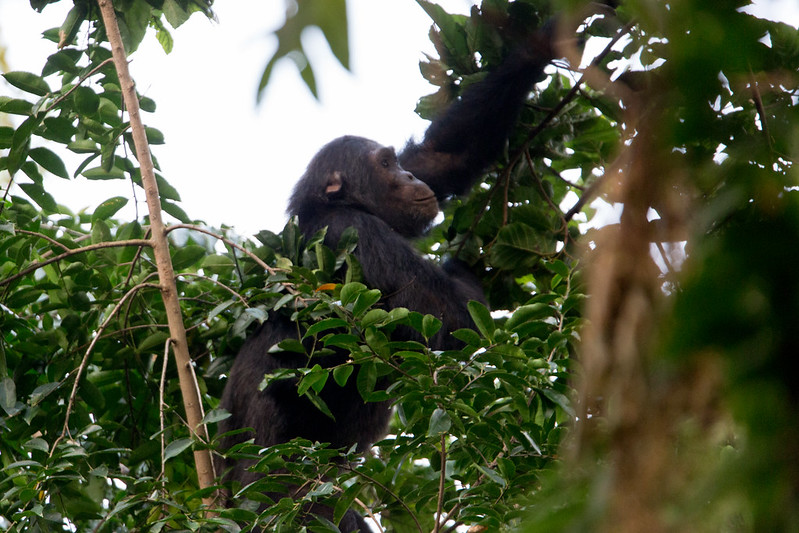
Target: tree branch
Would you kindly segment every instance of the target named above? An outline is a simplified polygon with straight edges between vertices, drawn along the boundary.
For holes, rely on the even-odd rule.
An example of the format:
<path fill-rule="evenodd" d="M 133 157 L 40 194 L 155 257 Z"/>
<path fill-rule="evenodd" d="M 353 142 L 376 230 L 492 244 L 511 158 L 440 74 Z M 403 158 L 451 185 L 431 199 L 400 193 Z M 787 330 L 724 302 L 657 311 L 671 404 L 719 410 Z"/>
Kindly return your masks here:
<path fill-rule="evenodd" d="M 271 275 L 276 275 L 276 270 L 268 265 L 256 255 L 238 244 L 221 235 L 199 226 L 188 224 L 177 224 L 169 226 L 165 231 L 168 233 L 176 229 L 187 229 L 208 235 L 217 239 L 229 246 L 236 249 L 245 254 L 265 270 Z M 283 285 L 289 293 L 296 295 L 298 292 L 284 282 Z"/>
<path fill-rule="evenodd" d="M 151 246 L 151 241 L 146 239 L 129 239 L 131 240 L 112 241 L 97 243 L 79 248 L 73 249 L 43 261 L 35 263 L 24 269 L 17 274 L 4 279 L 0 280 L 0 286 L 6 285 L 15 281 L 38 269 L 68 257 L 82 253 L 105 248 L 132 246 Z"/>
<path fill-rule="evenodd" d="M 128 68 L 128 64 L 112 0 L 98 0 L 107 36 L 111 45 L 112 55 L 122 91 L 123 100 L 128 112 L 136 154 L 140 167 L 142 184 L 145 192 L 152 232 L 151 240 L 160 282 L 161 293 L 167 316 L 186 417 L 191 434 L 202 441 L 208 442 L 207 427 L 202 423 L 203 408 L 187 345 L 185 329 L 177 295 L 174 272 L 169 251 L 169 245 L 161 214 L 160 198 L 148 142 L 140 115 L 139 102 Z M 194 455 L 200 490 L 214 485 L 215 475 L 209 449 L 196 449 Z M 202 499 L 207 506 L 213 505 L 214 497 L 210 496 Z"/>
<path fill-rule="evenodd" d="M 146 288 L 160 288 L 158 284 L 144 283 L 132 288 L 120 299 L 95 333 L 88 347 L 80 364 L 75 372 L 73 387 L 71 392 L 66 410 L 64 423 L 61 434 L 56 440 L 51 449 L 50 456 L 55 452 L 58 442 L 69 432 L 68 425 L 70 416 L 74 403 L 76 397 L 80 379 L 96 343 L 101 337 L 103 332 L 110 322 L 117 314 L 122 305 L 133 295 L 141 289 Z"/>

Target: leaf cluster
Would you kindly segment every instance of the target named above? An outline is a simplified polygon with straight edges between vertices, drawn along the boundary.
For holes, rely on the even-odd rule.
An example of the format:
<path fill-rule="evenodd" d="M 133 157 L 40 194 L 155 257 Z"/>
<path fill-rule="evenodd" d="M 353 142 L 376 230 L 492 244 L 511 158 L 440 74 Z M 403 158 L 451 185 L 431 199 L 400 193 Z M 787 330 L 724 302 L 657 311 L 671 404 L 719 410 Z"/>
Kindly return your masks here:
<path fill-rule="evenodd" d="M 674 231 L 652 242 L 666 266 L 654 271 L 664 297 L 641 367 L 651 371 L 641 389 L 663 391 L 697 367 L 719 369 L 718 404 L 736 420 L 741 436 L 719 462 L 681 442 L 673 446 L 674 476 L 702 481 L 662 497 L 668 517 L 678 508 L 703 528 L 741 519 L 748 530 L 790 530 L 794 522 L 796 468 L 789 459 L 799 448 L 795 429 L 796 383 L 792 377 L 798 290 L 790 269 L 795 262 L 797 209 L 794 161 L 799 37 L 795 29 L 740 13 L 735 6 L 715 9 L 690 1 L 664 6 L 635 1 L 587 18 L 578 30 L 579 44 L 593 38 L 608 45 L 589 67 L 616 85 L 600 92 L 558 60 L 532 92 L 504 153 L 468 196 L 448 203 L 442 221 L 418 246 L 433 262 L 454 255 L 471 266 L 486 290 L 493 312 L 474 301 L 468 306 L 476 328 L 456 331 L 463 348 L 438 353 L 424 343 L 441 327 L 437 319 L 404 309 L 384 309 L 380 293 L 364 285 L 356 257 L 357 234 L 347 232 L 334 250 L 324 246 L 324 232 L 305 240 L 293 220 L 278 234 L 265 231 L 248 240 L 227 229 L 191 225 L 177 192 L 158 174 L 162 208 L 180 223 L 170 228 L 171 254 L 192 361 L 211 428 L 227 414 L 216 409 L 232 359 L 249 331 L 278 314 L 296 322 L 300 339 L 274 348 L 307 355 L 307 365 L 262 379 L 289 379 L 322 412 L 328 411 L 320 391 L 354 381 L 364 401 L 390 400 L 396 408 L 390 434 L 365 456 L 300 439 L 264 450 L 248 442 L 226 451 L 191 434 L 184 423 L 175 369 L 163 359 L 170 345 L 145 216 L 118 220 L 129 198 L 110 198 L 91 213 L 73 213 L 48 192 L 45 175 L 129 180 L 136 192 L 140 180 L 115 72 L 93 2 L 77 1 L 61 28 L 44 35 L 60 47 L 38 72 L 6 72 L 10 93 L 0 97 L 0 110 L 14 119 L 0 130 L 0 168 L 11 176 L 0 207 L 0 528 L 6 530 L 241 530 L 258 523 L 274 531 L 337 531 L 311 504 L 328 504 L 336 521 L 350 508 L 377 515 L 387 531 L 452 531 L 463 525 L 503 531 L 522 523 L 529 530 L 598 529 L 612 498 L 602 490 L 613 485 L 613 434 L 599 444 L 596 463 L 580 465 L 578 476 L 559 469 L 559 446 L 571 428 L 579 405 L 572 384 L 579 358 L 585 295 L 579 241 L 602 247 L 602 239 L 585 234 L 595 197 L 611 201 L 631 170 L 647 168 L 655 184 L 638 229 L 651 228 L 653 218 Z M 452 16 L 431 2 L 419 1 L 436 24 L 430 33 L 438 54 L 422 62 L 422 74 L 438 89 L 419 101 L 418 112 L 429 119 L 527 39 L 553 12 L 548 2 L 485 0 L 467 16 Z M 199 490 L 190 451 L 205 448 L 250 459 L 265 476 L 249 486 L 231 488 L 238 506 L 207 516 L 201 500 L 217 487 Z M 186 0 L 133 0 L 115 3 L 130 52 L 151 28 L 168 49 L 164 20 L 175 28 L 196 10 L 209 14 L 206 3 Z M 340 3 L 300 2 L 263 79 L 278 57 L 297 57 L 300 30 L 318 21 L 340 58 L 345 56 Z M 685 243 L 688 258 L 682 271 L 670 262 L 663 243 Z M 346 362 L 327 369 L 317 359 L 335 349 L 351 354 Z M 628 287 L 593 288 L 593 299 Z M 160 131 L 148 130 L 151 144 L 164 142 Z M 651 149 L 625 155 L 643 139 Z M 141 96 L 142 110 L 154 112 L 155 103 Z"/>

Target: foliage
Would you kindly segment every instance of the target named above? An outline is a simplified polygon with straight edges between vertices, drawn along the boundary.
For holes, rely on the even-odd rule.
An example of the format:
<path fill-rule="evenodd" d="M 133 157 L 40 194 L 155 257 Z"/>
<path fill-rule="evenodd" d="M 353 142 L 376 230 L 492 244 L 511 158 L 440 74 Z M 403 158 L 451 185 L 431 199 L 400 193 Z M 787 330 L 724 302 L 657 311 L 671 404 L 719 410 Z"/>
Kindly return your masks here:
<path fill-rule="evenodd" d="M 349 68 L 349 47 L 347 14 L 345 0 L 286 0 L 287 6 L 285 23 L 274 33 L 278 40 L 278 47 L 266 65 L 258 89 L 258 100 L 263 96 L 263 92 L 270 79 L 273 68 L 280 59 L 289 58 L 294 62 L 303 80 L 314 96 L 319 98 L 314 72 L 301 41 L 302 34 L 306 28 L 317 27 L 321 30 L 331 49 L 334 56 L 344 68 Z"/>
<path fill-rule="evenodd" d="M 792 275 L 798 214 L 793 169 L 798 31 L 741 13 L 736 2 L 712 8 L 687 0 L 669 6 L 635 1 L 586 19 L 578 34 L 606 46 L 588 71 L 608 80 L 616 68 L 628 69 L 614 85 L 586 84 L 560 60 L 541 82 L 523 111 L 505 153 L 468 197 L 448 203 L 442 221 L 418 246 L 434 260 L 456 254 L 480 276 L 494 312 L 470 303 L 475 329 L 456 332 L 464 348 L 441 352 L 391 336 L 398 326 L 413 328 L 428 339 L 440 326 L 434 317 L 380 306 L 380 294 L 362 284 L 354 255 L 358 235 L 347 235 L 334 251 L 322 245 L 323 234 L 304 240 L 291 220 L 279 235 L 264 230 L 251 241 L 226 228 L 206 229 L 182 210 L 178 193 L 159 175 L 161 206 L 176 222 L 168 231 L 187 337 L 210 425 L 227 415 L 216 409 L 228 368 L 247 333 L 275 312 L 290 315 L 313 344 L 306 367 L 263 379 L 296 379 L 299 392 L 325 411 L 319 392 L 327 383 L 355 380 L 366 402 L 391 398 L 397 407 L 391 434 L 366 457 L 301 440 L 263 450 L 249 443 L 218 452 L 253 458 L 267 476 L 247 487 L 232 487 L 238 506 L 206 515 L 202 500 L 216 487 L 199 487 L 190 451 L 216 446 L 192 436 L 184 421 L 174 365 L 168 364 L 169 340 L 146 219 L 125 221 L 114 218 L 129 198 L 110 198 L 91 213 L 73 213 L 49 194 L 45 177 L 141 180 L 105 35 L 93 2 L 76 0 L 63 26 L 44 35 L 59 46 L 38 73 L 6 72 L 7 96 L 0 96 L 0 111 L 14 116 L 13 125 L 0 127 L 0 168 L 11 176 L 0 206 L 0 445 L 0 528 L 7 530 L 246 530 L 258 521 L 270 531 L 336 531 L 321 517 L 297 526 L 306 503 L 319 500 L 334 507 L 337 519 L 349 508 L 378 515 L 387 531 L 453 531 L 458 525 L 505 531 L 516 526 L 545 531 L 610 529 L 625 489 L 633 486 L 667 530 L 688 516 L 698 529 L 790 530 L 796 523 L 796 384 L 788 365 L 796 349 L 797 285 Z M 438 90 L 420 101 L 417 111 L 428 119 L 524 41 L 555 9 L 543 0 L 486 0 L 470 17 L 449 15 L 433 3 L 418 1 L 436 23 L 430 34 L 439 55 L 422 62 L 422 73 Z M 151 26 L 166 49 L 171 40 L 163 21 L 176 28 L 194 11 L 208 12 L 206 3 L 177 0 L 133 0 L 116 2 L 127 50 L 133 51 Z M 649 284 L 648 301 L 636 309 L 651 320 L 605 354 L 606 368 L 589 375 L 579 397 L 572 388 L 578 366 L 594 364 L 594 353 L 626 325 L 602 318 L 621 316 L 634 283 Z M 279 34 L 281 46 L 269 64 L 294 51 L 303 26 L 341 20 L 343 2 L 321 13 L 316 2 L 298 3 L 297 18 Z M 641 234 L 646 263 L 619 261 L 628 278 L 583 274 L 585 262 L 603 266 L 603 253 L 633 248 L 632 234 Z M 585 233 L 597 194 L 626 203 L 620 227 Z M 653 268 L 650 243 L 687 241 L 687 264 Z M 682 400 L 694 384 L 706 384 L 713 402 L 685 401 L 675 424 L 664 398 Z M 351 362 L 327 370 L 313 360 L 334 346 L 351 352 Z M 646 468 L 624 470 L 632 448 L 664 475 L 653 483 Z M 296 500 L 267 496 L 285 484 L 304 487 Z M 700 421 L 736 437 L 719 442 L 702 433 Z M 59 155 L 66 149 L 86 158 L 70 170 Z M 670 233 L 653 236 L 648 214 L 655 213 Z M 340 59 L 346 56 L 340 33 L 326 33 Z M 582 308 L 589 293 L 592 306 L 612 308 L 605 316 Z M 641 387 L 620 388 L 607 374 L 619 375 Z M 651 442 L 664 443 L 668 456 L 646 453 Z M 614 366 L 615 357 L 635 353 L 630 367 Z M 276 349 L 306 352 L 302 343 L 284 342 Z M 88 27 L 89 43 L 79 47 L 73 37 Z M 148 129 L 150 143 L 162 142 L 160 131 Z M 155 111 L 155 103 L 141 96 L 142 110 Z M 577 260 L 580 246 L 596 250 Z"/>

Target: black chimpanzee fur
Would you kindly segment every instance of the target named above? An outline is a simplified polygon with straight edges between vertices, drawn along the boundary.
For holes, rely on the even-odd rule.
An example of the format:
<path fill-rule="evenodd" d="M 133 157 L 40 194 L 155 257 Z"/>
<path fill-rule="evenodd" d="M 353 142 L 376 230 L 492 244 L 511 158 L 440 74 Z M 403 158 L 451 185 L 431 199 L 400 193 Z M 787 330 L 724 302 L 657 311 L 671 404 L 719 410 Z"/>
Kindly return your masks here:
<path fill-rule="evenodd" d="M 450 332 L 473 325 L 466 307 L 468 300 L 483 300 L 482 288 L 463 265 L 454 260 L 440 266 L 419 255 L 408 239 L 423 234 L 439 211 L 438 201 L 466 192 L 500 151 L 534 82 L 539 79 L 551 56 L 548 40 L 537 49 L 517 51 L 483 81 L 472 86 L 430 125 L 421 143 L 409 142 L 397 157 L 393 149 L 363 138 L 348 136 L 333 140 L 319 151 L 296 186 L 287 211 L 298 217 L 300 229 L 307 238 L 327 226 L 325 244 L 335 247 L 345 229 L 352 226 L 359 232 L 356 253 L 368 287 L 381 289 L 384 308 L 403 307 L 440 318 L 443 327 L 431 341 L 432 349 L 458 348 L 458 342 Z M 221 432 L 250 427 L 255 431 L 224 439 L 223 449 L 251 437 L 258 445 L 269 446 L 299 437 L 329 443 L 333 446 L 366 449 L 385 434 L 390 414 L 389 403 L 364 403 L 352 378 L 343 388 L 330 382 L 320 395 L 335 416 L 335 422 L 315 408 L 306 398 L 297 395 L 294 380 L 281 380 L 258 392 L 262 377 L 278 368 L 306 367 L 308 357 L 283 352 L 269 353 L 269 348 L 286 338 L 299 338 L 296 325 L 278 318 L 265 322 L 244 344 L 233 365 L 220 405 L 233 415 L 219 425 Z M 218 463 L 218 472 L 243 485 L 259 477 L 247 471 L 248 463 L 223 460 Z M 361 516 L 349 510 L 339 526 L 343 532 L 370 531 Z M 345 362 L 348 354 L 342 353 L 312 360 L 327 368 Z M 314 508 L 313 512 L 332 513 Z"/>

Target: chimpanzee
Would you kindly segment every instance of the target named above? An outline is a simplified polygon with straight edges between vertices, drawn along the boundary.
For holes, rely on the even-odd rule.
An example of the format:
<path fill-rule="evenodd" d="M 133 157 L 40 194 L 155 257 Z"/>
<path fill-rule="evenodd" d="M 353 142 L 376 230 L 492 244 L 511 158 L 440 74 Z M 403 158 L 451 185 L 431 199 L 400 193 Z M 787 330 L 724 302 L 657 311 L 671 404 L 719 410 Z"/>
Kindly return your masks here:
<path fill-rule="evenodd" d="M 314 156 L 294 190 L 287 213 L 298 218 L 300 229 L 307 238 L 327 226 L 325 243 L 334 248 L 346 228 L 354 227 L 358 232 L 357 256 L 367 285 L 382 291 L 382 302 L 385 308 L 402 307 L 440 318 L 442 330 L 430 340 L 432 349 L 458 348 L 458 341 L 451 336 L 452 331 L 473 325 L 466 305 L 469 300 L 484 300 L 480 285 L 464 266 L 453 259 L 440 266 L 420 256 L 408 239 L 422 235 L 439 211 L 438 202 L 467 191 L 504 146 L 508 134 L 533 84 L 540 78 L 551 57 L 549 32 L 531 42 L 539 43 L 513 52 L 502 65 L 480 82 L 468 87 L 460 98 L 430 124 L 421 143 L 409 142 L 398 155 L 390 148 L 360 137 L 347 136 L 331 141 Z M 266 322 L 246 341 L 236 358 L 220 405 L 232 414 L 219 425 L 222 432 L 250 427 L 255 431 L 224 439 L 223 448 L 252 437 L 257 445 L 269 446 L 300 437 L 340 447 L 366 449 L 385 434 L 390 414 L 389 403 L 364 403 L 352 378 L 343 388 L 332 382 L 320 393 L 336 420 L 329 418 L 296 392 L 296 382 L 281 379 L 259 392 L 258 387 L 264 376 L 280 368 L 306 367 L 308 357 L 286 352 L 270 353 L 268 349 L 284 339 L 300 337 L 295 324 L 276 317 Z M 247 470 L 251 463 L 227 461 L 219 463 L 219 474 L 227 470 L 226 479 L 246 484 L 259 477 Z M 339 526 L 342 531 L 370 531 L 361 516 L 349 510 Z M 328 367 L 345 362 L 348 354 L 342 353 L 315 358 L 313 362 Z"/>

